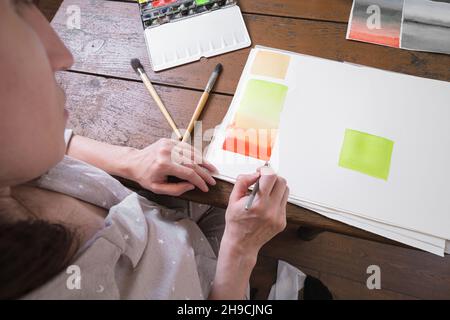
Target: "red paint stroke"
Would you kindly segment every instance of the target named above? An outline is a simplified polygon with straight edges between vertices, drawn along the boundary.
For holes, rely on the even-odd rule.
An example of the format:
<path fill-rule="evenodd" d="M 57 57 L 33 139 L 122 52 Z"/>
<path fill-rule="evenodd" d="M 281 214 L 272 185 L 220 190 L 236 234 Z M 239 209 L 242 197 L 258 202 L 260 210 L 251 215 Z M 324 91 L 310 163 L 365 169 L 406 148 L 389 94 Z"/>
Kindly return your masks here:
<path fill-rule="evenodd" d="M 362 41 L 366 42 L 398 48 L 400 47 L 400 26 L 390 26 L 389 28 L 385 27 L 381 29 L 376 29 L 372 30 L 368 29 L 364 23 L 353 23 L 349 35 L 350 39 Z"/>
<path fill-rule="evenodd" d="M 276 136 L 272 130 L 258 130 L 256 135 L 241 134 L 246 130 L 238 128 L 231 124 L 227 130 L 226 138 L 222 146 L 223 150 L 266 161 L 269 161 L 272 153 L 272 146 Z"/>

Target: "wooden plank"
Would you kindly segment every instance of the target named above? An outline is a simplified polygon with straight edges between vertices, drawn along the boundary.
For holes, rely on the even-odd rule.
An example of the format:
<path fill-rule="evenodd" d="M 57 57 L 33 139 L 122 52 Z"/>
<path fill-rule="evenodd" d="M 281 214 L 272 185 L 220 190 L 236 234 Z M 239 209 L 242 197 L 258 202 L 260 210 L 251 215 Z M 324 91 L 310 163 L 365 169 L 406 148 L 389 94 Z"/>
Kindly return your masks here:
<path fill-rule="evenodd" d="M 361 300 L 413 300 L 417 298 L 404 294 L 385 289 L 375 290 L 369 290 L 365 283 L 358 282 L 325 272 L 321 270 L 312 269 L 302 266 L 292 264 L 297 268 L 307 275 L 317 278 L 331 291 L 334 300 L 352 300 L 356 299 Z M 278 259 L 269 256 L 259 255 L 257 263 L 251 277 L 250 283 L 255 292 L 254 299 L 265 299 L 268 297 L 271 287 L 275 283 L 277 274 Z M 337 273 L 340 273 L 340 270 L 333 270 Z M 293 255 L 300 253 L 292 252 Z"/>
<path fill-rule="evenodd" d="M 269 15 L 298 18 L 319 20 L 330 21 L 347 23 L 349 18 L 352 4 L 352 0 L 268 0 L 262 1 L 248 0 L 240 0 L 239 4 L 243 13 Z"/>
<path fill-rule="evenodd" d="M 371 265 L 378 265 L 381 270 L 381 288 L 395 292 L 399 292 L 409 296 L 427 299 L 450 299 L 450 256 L 442 257 L 416 250 L 401 248 L 395 246 L 373 242 L 327 232 L 321 234 L 313 240 L 307 242 L 299 240 L 296 234 L 296 228 L 290 224 L 286 230 L 263 247 L 261 254 L 283 260 L 297 266 L 301 266 L 360 283 L 365 284 L 368 278 L 367 267 Z M 339 281 L 333 279 L 329 282 Z"/>
<path fill-rule="evenodd" d="M 329 288 L 335 300 L 417 300 L 417 298 L 405 294 L 383 289 L 379 289 L 369 290 L 366 285 L 366 284 L 350 280 L 342 277 L 327 273 L 320 273 L 319 279 Z"/>
<path fill-rule="evenodd" d="M 133 3 L 79 0 L 66 0 L 51 23 L 74 54 L 76 62 L 72 69 L 79 71 L 129 79 L 139 79 L 130 66 L 130 58 L 140 58 L 153 82 L 169 85 L 203 90 L 213 68 L 219 62 L 224 65 L 224 71 L 218 82 L 215 91 L 233 95 L 247 58 L 249 49 L 242 50 L 157 73 L 151 70 L 147 51 L 145 44 L 137 6 Z M 314 21 L 255 15 L 244 15 L 253 43 L 340 61 L 346 61 L 413 75 L 450 81 L 450 55 L 416 52 L 345 40 L 346 25 L 341 23 Z M 81 30 L 72 30 L 66 27 L 66 7 L 73 4 L 79 5 L 81 10 Z"/>
<path fill-rule="evenodd" d="M 307 275 L 320 279 L 331 292 L 334 299 L 338 300 L 343 299 L 347 300 L 351 299 L 392 300 L 397 300 L 401 299 L 406 300 L 415 299 L 417 298 L 404 294 L 384 289 L 376 290 L 369 290 L 365 284 L 338 276 L 319 270 L 309 268 L 299 265 L 291 264 Z M 278 259 L 268 256 L 260 255 L 251 277 L 251 287 L 257 290 L 254 299 L 267 299 L 271 286 L 276 282 Z M 299 253 L 292 252 L 294 255 Z"/>
<path fill-rule="evenodd" d="M 74 129 L 76 134 L 117 145 L 124 145 L 139 148 L 145 147 L 161 138 L 170 138 L 172 133 L 171 129 L 164 117 L 142 83 L 131 81 L 125 81 L 68 72 L 60 72 L 57 79 L 66 92 L 67 100 L 66 105 L 70 114 L 68 127 Z M 179 128 L 186 127 L 202 92 L 161 86 L 154 86 Z M 205 130 L 212 128 L 216 125 L 215 120 L 216 114 L 224 116 L 231 98 L 227 96 L 213 94 L 210 99 L 201 119 Z"/>
<path fill-rule="evenodd" d="M 297 18 L 318 20 L 340 22 L 347 22 L 348 20 L 352 4 L 352 0 L 278 0 L 239 0 L 239 5 L 243 13 L 251 14 L 270 15 L 275 16 Z M 135 2 L 135 0 L 125 0 L 129 2 Z"/>

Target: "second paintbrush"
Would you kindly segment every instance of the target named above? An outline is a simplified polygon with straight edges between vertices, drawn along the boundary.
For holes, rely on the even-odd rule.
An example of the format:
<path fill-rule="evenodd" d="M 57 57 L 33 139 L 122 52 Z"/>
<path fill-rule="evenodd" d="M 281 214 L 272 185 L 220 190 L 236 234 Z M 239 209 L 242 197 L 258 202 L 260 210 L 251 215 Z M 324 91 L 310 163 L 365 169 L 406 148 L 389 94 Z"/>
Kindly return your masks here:
<path fill-rule="evenodd" d="M 195 123 L 199 118 L 206 104 L 210 94 L 223 68 L 221 64 L 218 64 L 215 68 L 210 77 L 204 92 L 201 97 L 192 117 L 187 129 L 183 137 L 182 141 L 185 142 L 188 140 L 194 127 Z"/>
<path fill-rule="evenodd" d="M 131 62 L 132 67 L 137 74 L 139 75 L 150 94 L 155 101 L 159 108 L 162 113 L 168 122 L 174 132 L 177 136 L 178 140 L 179 139 L 183 138 L 177 127 L 175 123 L 167 110 L 164 105 L 146 74 L 144 69 L 139 59 L 132 59 Z"/>

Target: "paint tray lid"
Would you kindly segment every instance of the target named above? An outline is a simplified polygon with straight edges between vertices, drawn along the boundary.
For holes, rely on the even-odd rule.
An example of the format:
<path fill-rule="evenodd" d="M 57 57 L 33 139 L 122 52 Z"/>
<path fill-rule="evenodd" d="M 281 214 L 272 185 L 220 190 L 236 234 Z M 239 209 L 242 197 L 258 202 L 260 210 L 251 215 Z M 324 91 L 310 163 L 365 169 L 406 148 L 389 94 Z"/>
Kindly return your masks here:
<path fill-rule="evenodd" d="M 188 63 L 199 60 L 203 57 L 210 57 L 248 47 L 252 44 L 240 10 L 238 5 L 228 7 L 182 20 L 176 21 L 152 28 L 145 29 L 145 38 L 148 50 L 150 55 L 152 67 L 154 71 L 159 71 Z"/>

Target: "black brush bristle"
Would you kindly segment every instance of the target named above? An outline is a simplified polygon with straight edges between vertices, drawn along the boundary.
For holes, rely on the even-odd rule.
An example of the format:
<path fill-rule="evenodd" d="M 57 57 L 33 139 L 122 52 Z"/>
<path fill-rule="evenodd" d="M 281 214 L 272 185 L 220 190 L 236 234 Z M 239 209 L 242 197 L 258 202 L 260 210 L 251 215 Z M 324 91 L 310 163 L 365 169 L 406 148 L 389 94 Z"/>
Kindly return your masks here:
<path fill-rule="evenodd" d="M 138 69 L 140 69 L 144 70 L 144 69 L 140 61 L 140 60 L 135 58 L 131 60 L 131 65 L 135 72 L 138 73 Z"/>
<path fill-rule="evenodd" d="M 223 68 L 222 64 L 219 63 L 215 68 L 214 72 L 221 74 L 220 73 L 222 72 Z"/>

